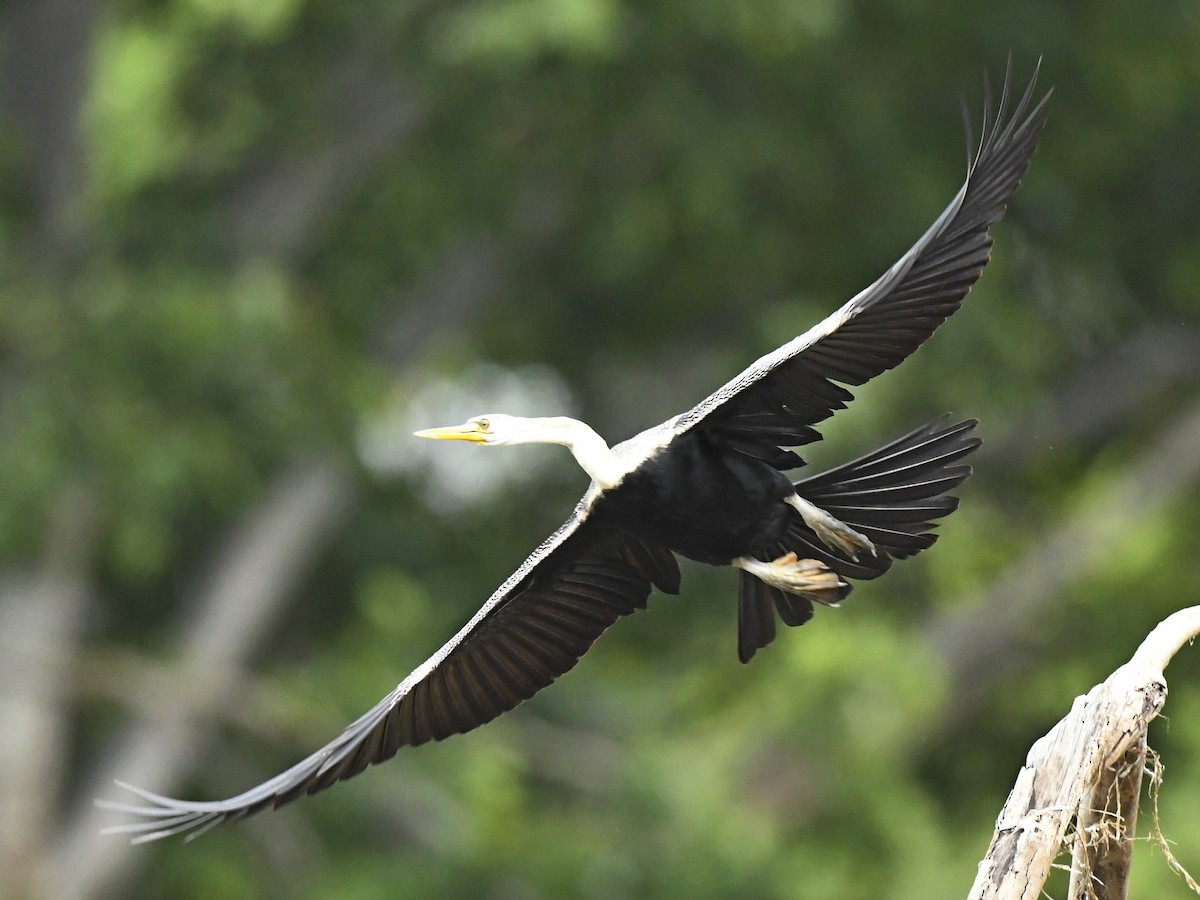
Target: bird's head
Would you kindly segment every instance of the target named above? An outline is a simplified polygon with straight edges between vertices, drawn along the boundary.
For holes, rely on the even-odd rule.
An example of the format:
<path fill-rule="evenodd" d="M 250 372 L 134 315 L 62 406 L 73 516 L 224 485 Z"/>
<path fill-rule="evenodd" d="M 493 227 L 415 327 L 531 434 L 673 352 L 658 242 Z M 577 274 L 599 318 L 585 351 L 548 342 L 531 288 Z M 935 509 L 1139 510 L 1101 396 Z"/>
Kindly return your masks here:
<path fill-rule="evenodd" d="M 559 420 L 549 419 L 534 419 L 502 414 L 487 414 L 470 418 L 462 425 L 426 429 L 415 432 L 416 436 L 428 439 L 465 441 L 486 446 L 494 446 L 524 443 L 561 443 L 558 434 L 560 429 L 554 424 Z"/>

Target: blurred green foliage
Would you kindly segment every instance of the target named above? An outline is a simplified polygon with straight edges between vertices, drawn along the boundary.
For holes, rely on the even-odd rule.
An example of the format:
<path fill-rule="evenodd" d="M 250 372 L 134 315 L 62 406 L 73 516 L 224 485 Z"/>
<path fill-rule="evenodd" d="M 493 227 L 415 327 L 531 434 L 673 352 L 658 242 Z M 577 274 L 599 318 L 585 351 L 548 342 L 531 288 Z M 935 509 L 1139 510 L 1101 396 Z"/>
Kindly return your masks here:
<path fill-rule="evenodd" d="M 568 511 L 584 480 L 570 465 L 549 466 L 535 484 L 493 485 L 477 506 L 444 514 L 421 499 L 420 478 L 386 475 L 358 461 L 361 431 L 434 378 L 453 378 L 478 361 L 551 367 L 569 386 L 581 415 L 616 440 L 689 406 L 756 356 L 805 329 L 890 265 L 954 194 L 964 169 L 958 97 L 978 116 L 984 67 L 997 79 L 1011 50 L 1019 83 L 1044 54 L 1044 82 L 1057 88 L 1043 145 L 997 239 L 996 260 L 962 311 L 906 365 L 863 389 L 811 456 L 833 462 L 947 410 L 980 417 L 987 447 L 939 546 L 738 666 L 731 574 L 686 565 L 684 592 L 615 627 L 563 682 L 478 733 L 417 749 L 326 794 L 187 844 L 173 840 L 144 850 L 119 895 L 174 898 L 647 897 L 932 898 L 964 895 L 1024 752 L 1082 693 L 1124 660 L 1157 619 L 1199 598 L 1197 486 L 1123 530 L 1017 631 L 997 636 L 1010 662 L 1001 674 L 948 672 L 928 626 L 977 602 L 1083 509 L 1095 508 L 1195 399 L 1195 367 L 1155 383 L 1156 355 L 1133 370 L 1147 390 L 1100 427 L 1042 435 L 1073 412 L 1071 386 L 1099 381 L 1130 338 L 1159 329 L 1200 341 L 1200 52 L 1200 18 L 1193 3 L 1032 3 L 535 0 L 392 3 L 379 0 L 120 0 L 94 14 L 78 103 L 31 110 L 15 78 L 0 133 L 0 559 L 19 572 L 45 553 L 51 511 L 65 490 L 84 490 L 100 514 L 87 572 L 92 598 L 80 643 L 64 804 L 136 711 L 117 686 L 87 690 L 88 671 L 112 653 L 148 653 L 168 667 L 190 590 L 220 559 L 219 547 L 296 463 L 332 457 L 350 468 L 357 492 L 352 510 L 287 599 L 289 613 L 252 657 L 238 711 L 201 722 L 202 748 L 185 783 L 147 788 L 221 797 L 259 782 L 322 744 L 439 645 Z M 1167 765 L 1162 824 L 1184 863 L 1200 870 L 1200 661 L 1186 649 L 1170 672 L 1169 720 L 1151 734 Z M 1137 849 L 1134 896 L 1186 897 L 1182 883 L 1148 844 Z M 39 141 L 39 116 L 68 118 L 75 147 Z M 10 55 L 30 7 L 0 15 Z"/>

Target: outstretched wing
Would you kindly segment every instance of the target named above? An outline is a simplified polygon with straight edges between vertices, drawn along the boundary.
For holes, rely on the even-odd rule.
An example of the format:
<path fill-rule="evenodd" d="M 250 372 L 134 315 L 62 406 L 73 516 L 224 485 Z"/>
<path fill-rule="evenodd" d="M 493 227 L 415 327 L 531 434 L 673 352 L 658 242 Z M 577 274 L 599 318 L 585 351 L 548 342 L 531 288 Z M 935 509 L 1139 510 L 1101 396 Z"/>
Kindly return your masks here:
<path fill-rule="evenodd" d="M 319 791 L 394 756 L 401 746 L 416 745 L 474 729 L 518 705 L 574 666 L 601 633 L 621 617 L 644 607 L 652 585 L 668 593 L 677 593 L 680 573 L 671 552 L 586 520 L 588 504 L 585 499 L 572 518 L 538 548 L 450 641 L 333 741 L 283 773 L 238 796 L 218 802 L 191 802 L 165 797 L 123 783 L 147 805 L 97 801 L 101 807 L 137 817 L 138 821 L 109 828 L 107 832 L 131 834 L 137 843 L 187 831 L 199 833 L 225 821 L 241 819 Z"/>
<path fill-rule="evenodd" d="M 1027 169 L 1042 128 L 1049 91 L 1033 106 L 1037 70 L 1014 108 L 1010 108 L 1012 97 L 1011 58 L 998 106 L 993 117 L 991 89 L 985 77 L 985 107 L 979 146 L 969 165 L 966 180 L 951 203 L 915 245 L 879 279 L 813 328 L 760 359 L 701 403 L 669 424 L 676 435 L 698 427 L 737 450 L 783 469 L 801 465 L 798 455 L 779 448 L 800 446 L 820 438 L 813 426 L 844 406 L 853 396 L 843 385 L 859 385 L 900 363 L 930 336 L 957 309 L 986 266 L 992 243 L 989 228 L 999 221 Z"/>

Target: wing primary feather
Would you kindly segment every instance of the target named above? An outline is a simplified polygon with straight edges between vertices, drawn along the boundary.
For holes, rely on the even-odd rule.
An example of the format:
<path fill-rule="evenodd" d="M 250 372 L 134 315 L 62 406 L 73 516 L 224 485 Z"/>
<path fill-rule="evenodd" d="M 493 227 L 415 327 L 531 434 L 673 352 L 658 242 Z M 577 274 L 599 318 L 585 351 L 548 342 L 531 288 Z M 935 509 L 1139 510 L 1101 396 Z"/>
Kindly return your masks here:
<path fill-rule="evenodd" d="M 193 835 L 223 822 L 237 820 L 320 791 L 394 755 L 404 745 L 415 745 L 471 730 L 519 704 L 571 668 L 597 637 L 618 619 L 644 607 L 652 585 L 677 591 L 679 574 L 673 555 L 663 548 L 651 546 L 586 521 L 591 501 L 583 500 L 567 523 L 537 548 L 458 633 L 390 693 L 325 746 L 286 771 L 241 794 L 222 801 L 183 801 L 122 784 L 142 802 L 137 805 L 98 800 L 98 806 L 138 819 L 111 829 L 141 843 L 185 832 Z"/>
<path fill-rule="evenodd" d="M 1010 55 L 998 99 L 988 73 L 984 72 L 983 107 L 977 141 L 973 136 L 970 113 L 965 114 L 969 153 L 966 179 L 948 205 L 916 243 L 877 280 L 813 328 L 761 358 L 691 410 L 672 420 L 676 434 L 695 428 L 706 429 L 737 452 L 775 464 L 772 447 L 800 445 L 792 442 L 801 435 L 806 443 L 820 436 L 812 427 L 853 398 L 841 385 L 859 385 L 898 364 L 933 334 L 943 321 L 957 310 L 988 262 L 992 241 L 989 229 L 999 220 L 1028 167 L 1044 124 L 1050 90 L 1036 100 L 1040 59 L 1023 91 L 1017 94 Z M 794 466 L 795 460 L 777 460 L 779 469 Z"/>

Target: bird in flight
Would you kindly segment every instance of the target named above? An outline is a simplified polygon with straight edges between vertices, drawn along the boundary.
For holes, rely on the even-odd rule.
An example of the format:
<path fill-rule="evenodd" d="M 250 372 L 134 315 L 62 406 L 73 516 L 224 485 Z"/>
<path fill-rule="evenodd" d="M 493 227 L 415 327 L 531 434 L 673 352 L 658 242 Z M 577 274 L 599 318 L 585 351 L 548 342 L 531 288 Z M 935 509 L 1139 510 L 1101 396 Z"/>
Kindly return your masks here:
<path fill-rule="evenodd" d="M 612 447 L 588 425 L 570 418 L 522 418 L 495 413 L 474 417 L 464 424 L 416 432 L 422 438 L 467 441 L 486 448 L 533 442 L 564 445 L 592 480 L 569 519 L 530 555 L 457 634 L 335 739 L 281 774 L 237 796 L 214 802 L 182 801 L 121 783 L 141 802 L 96 801 L 136 820 L 106 829 L 142 842 L 190 831 L 190 838 L 222 822 L 241 819 L 327 788 L 395 755 L 400 748 L 470 731 L 518 705 L 568 671 L 609 625 L 645 606 L 652 588 L 676 594 L 681 580 L 675 554 L 705 563 L 739 569 L 738 654 L 744 663 L 776 637 L 776 617 L 794 627 L 813 617 L 814 604 L 835 606 L 849 593 L 852 580 L 872 579 L 935 542 L 934 521 L 954 511 L 958 501 L 946 493 L 968 478 L 971 469 L 960 461 L 981 443 L 972 434 L 976 421 L 934 420 L 853 461 L 794 482 L 787 473 L 805 465 L 793 449 L 819 439 L 815 426 L 853 399 L 846 385 L 857 386 L 902 362 L 957 309 L 988 263 L 992 241 L 989 228 L 1000 220 L 1032 157 L 1042 128 L 1049 91 L 1034 103 L 1037 70 L 1019 99 L 1013 91 L 1011 59 L 996 108 L 986 81 L 981 137 L 970 154 L 966 179 L 950 203 L 915 244 L 885 274 L 815 326 L 759 359 L 693 408 Z"/>

